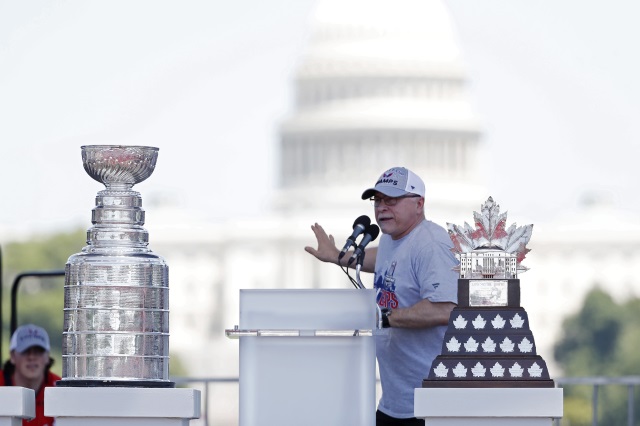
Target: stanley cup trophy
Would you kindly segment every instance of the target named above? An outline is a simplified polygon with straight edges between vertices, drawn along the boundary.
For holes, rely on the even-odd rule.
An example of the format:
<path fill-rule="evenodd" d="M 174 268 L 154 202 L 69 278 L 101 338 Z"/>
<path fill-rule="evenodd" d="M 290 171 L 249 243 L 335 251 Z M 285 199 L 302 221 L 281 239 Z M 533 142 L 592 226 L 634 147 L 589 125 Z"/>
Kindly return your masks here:
<path fill-rule="evenodd" d="M 92 211 L 92 226 L 87 233 L 87 246 L 79 253 L 72 255 L 66 264 L 64 312 L 62 381 L 57 386 L 95 387 L 106 386 L 131 387 L 175 387 L 174 383 L 169 381 L 169 328 L 168 267 L 163 259 L 148 249 L 148 233 L 143 227 L 145 220 L 140 194 L 132 189 L 133 185 L 143 181 L 153 173 L 159 148 L 140 146 L 81 146 L 84 169 L 91 177 L 105 185 L 106 189 L 99 191 L 96 198 L 96 206 Z"/>

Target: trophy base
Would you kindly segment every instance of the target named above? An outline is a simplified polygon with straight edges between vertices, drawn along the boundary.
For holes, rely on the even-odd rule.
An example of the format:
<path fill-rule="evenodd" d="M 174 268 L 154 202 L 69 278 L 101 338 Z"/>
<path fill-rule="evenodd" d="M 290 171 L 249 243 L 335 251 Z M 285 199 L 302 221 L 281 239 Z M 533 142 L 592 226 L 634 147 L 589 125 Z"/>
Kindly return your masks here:
<path fill-rule="evenodd" d="M 499 381 L 493 380 L 440 380 L 436 381 L 434 380 L 424 379 L 422 383 L 422 388 L 554 388 L 555 384 L 553 380 L 549 379 L 545 380 L 503 380 Z"/>
<path fill-rule="evenodd" d="M 175 382 L 165 381 L 132 380 L 67 380 L 63 379 L 56 382 L 56 387 L 116 387 L 139 388 L 175 388 Z"/>

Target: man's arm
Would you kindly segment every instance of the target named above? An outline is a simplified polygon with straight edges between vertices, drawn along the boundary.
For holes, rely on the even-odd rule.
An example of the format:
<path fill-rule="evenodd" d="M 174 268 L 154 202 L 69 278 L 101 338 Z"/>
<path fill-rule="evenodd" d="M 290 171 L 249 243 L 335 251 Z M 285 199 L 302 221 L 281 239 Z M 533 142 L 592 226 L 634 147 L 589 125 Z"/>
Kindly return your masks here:
<path fill-rule="evenodd" d="M 388 317 L 390 326 L 398 328 L 426 328 L 441 325 L 447 325 L 450 314 L 456 304 L 449 302 L 432 302 L 427 299 L 424 299 L 408 308 L 403 308 L 393 309 L 391 314 Z"/>
<path fill-rule="evenodd" d="M 306 251 L 318 259 L 324 262 L 338 264 L 338 258 L 340 251 L 336 246 L 334 237 L 332 235 L 328 235 L 324 229 L 319 224 L 315 223 L 311 228 L 315 235 L 318 245 L 317 249 L 309 246 L 304 247 Z M 365 256 L 361 271 L 365 272 L 369 272 L 373 273 L 375 269 L 375 263 L 377 252 L 377 247 L 374 247 L 365 249 Z M 341 266 L 347 266 L 347 263 L 353 251 L 348 251 L 340 261 Z M 355 268 L 355 262 L 350 266 Z"/>

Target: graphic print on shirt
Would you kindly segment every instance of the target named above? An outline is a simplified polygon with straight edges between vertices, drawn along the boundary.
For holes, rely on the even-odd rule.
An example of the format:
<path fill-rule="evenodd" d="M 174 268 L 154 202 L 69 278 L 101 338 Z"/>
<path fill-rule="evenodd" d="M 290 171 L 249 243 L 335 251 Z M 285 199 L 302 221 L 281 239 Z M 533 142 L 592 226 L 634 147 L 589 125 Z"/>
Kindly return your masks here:
<path fill-rule="evenodd" d="M 374 286 L 377 290 L 377 303 L 382 308 L 396 309 L 398 306 L 398 302 L 395 291 L 396 290 L 394 274 L 397 262 L 394 260 L 391 264 L 390 268 L 383 274 L 377 276 Z"/>

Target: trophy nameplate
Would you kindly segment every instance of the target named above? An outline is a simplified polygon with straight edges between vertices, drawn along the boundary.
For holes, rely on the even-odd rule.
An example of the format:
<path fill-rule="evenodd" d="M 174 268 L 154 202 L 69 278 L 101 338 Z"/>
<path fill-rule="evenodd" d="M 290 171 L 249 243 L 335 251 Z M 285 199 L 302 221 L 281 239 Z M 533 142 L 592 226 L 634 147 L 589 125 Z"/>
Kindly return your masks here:
<path fill-rule="evenodd" d="M 507 295 L 508 281 L 504 280 L 469 280 L 469 306 L 473 307 L 484 306 L 488 307 L 507 306 L 508 302 Z"/>
<path fill-rule="evenodd" d="M 518 279 L 500 279 L 496 280 L 484 279 L 458 279 L 458 307 L 520 307 L 520 288 Z"/>

